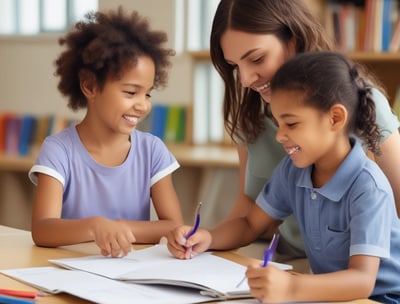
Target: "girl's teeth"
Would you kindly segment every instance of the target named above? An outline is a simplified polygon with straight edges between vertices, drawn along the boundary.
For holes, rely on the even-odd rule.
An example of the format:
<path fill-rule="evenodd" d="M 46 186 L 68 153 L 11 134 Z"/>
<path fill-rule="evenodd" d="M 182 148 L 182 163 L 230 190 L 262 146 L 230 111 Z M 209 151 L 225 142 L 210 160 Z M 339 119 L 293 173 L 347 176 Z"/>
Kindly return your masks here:
<path fill-rule="evenodd" d="M 137 122 L 138 120 L 138 118 L 136 117 L 130 116 L 126 116 L 125 114 L 124 118 L 131 122 Z"/>
<path fill-rule="evenodd" d="M 288 151 L 289 156 L 290 155 L 291 155 L 296 152 L 299 151 L 300 148 L 297 146 L 292 148 Z"/>

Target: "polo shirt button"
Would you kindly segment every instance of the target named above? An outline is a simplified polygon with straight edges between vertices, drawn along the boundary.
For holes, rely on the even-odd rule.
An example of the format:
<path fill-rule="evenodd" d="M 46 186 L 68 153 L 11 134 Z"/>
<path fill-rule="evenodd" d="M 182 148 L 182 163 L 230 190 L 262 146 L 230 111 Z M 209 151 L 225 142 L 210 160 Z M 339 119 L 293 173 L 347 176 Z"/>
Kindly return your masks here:
<path fill-rule="evenodd" d="M 312 194 L 311 192 L 311 198 L 312 200 L 316 200 L 317 199 L 317 195 L 314 191 Z"/>

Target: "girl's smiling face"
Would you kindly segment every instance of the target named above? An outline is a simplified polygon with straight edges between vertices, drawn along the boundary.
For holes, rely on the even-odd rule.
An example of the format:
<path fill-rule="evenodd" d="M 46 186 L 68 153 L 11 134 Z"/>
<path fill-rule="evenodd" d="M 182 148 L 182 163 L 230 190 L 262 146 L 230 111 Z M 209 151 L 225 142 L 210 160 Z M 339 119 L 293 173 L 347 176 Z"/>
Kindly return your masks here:
<path fill-rule="evenodd" d="M 337 137 L 337 135 L 332 126 L 330 112 L 324 113 L 313 107 L 304 104 L 304 93 L 297 91 L 290 91 L 278 90 L 271 95 L 271 110 L 278 125 L 278 130 L 276 136 L 277 141 L 282 144 L 287 153 L 288 153 L 297 167 L 303 168 L 320 162 L 329 159 L 330 152 L 335 150 L 334 148 Z"/>
<path fill-rule="evenodd" d="M 238 76 L 243 87 L 249 88 L 258 92 L 264 100 L 268 102 L 270 98 L 270 82 L 272 78 L 281 65 L 295 54 L 294 46 L 290 44 L 287 46 L 280 41 L 277 37 L 271 34 L 255 34 L 229 29 L 222 35 L 220 44 L 223 51 L 226 62 L 235 68 Z"/>
<path fill-rule="evenodd" d="M 89 106 L 90 116 L 94 118 L 109 131 L 129 135 L 141 120 L 148 115 L 152 108 L 151 101 L 151 97 L 150 93 L 153 87 L 155 74 L 155 68 L 153 60 L 149 57 L 145 56 L 138 57 L 137 64 L 130 68 L 126 69 L 119 79 L 107 79 L 102 90 L 97 90 L 95 97 Z"/>

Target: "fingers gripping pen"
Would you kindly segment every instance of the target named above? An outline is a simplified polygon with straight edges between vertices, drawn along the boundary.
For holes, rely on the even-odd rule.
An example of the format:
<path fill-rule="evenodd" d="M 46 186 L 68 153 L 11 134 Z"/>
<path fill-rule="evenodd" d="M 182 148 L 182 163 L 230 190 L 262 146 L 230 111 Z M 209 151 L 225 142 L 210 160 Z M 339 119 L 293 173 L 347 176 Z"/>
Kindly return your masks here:
<path fill-rule="evenodd" d="M 197 207 L 196 210 L 194 222 L 194 225 L 191 231 L 186 235 L 185 240 L 187 240 L 193 235 L 196 233 L 199 227 L 200 223 L 200 211 L 202 204 L 202 202 L 199 202 Z M 192 247 L 190 247 L 190 255 L 192 258 Z"/>

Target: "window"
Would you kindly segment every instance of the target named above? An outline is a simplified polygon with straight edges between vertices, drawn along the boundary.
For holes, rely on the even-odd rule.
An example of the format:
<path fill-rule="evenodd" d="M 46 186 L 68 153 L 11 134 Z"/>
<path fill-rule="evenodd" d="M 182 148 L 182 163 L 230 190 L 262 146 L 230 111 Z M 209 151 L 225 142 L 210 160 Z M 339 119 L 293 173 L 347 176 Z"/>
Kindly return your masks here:
<path fill-rule="evenodd" d="M 98 9 L 98 0 L 10 0 L 0 0 L 0 35 L 36 35 L 41 33 L 58 32 L 62 32 L 72 25 L 78 20 L 82 18 L 89 11 L 94 11 Z"/>

